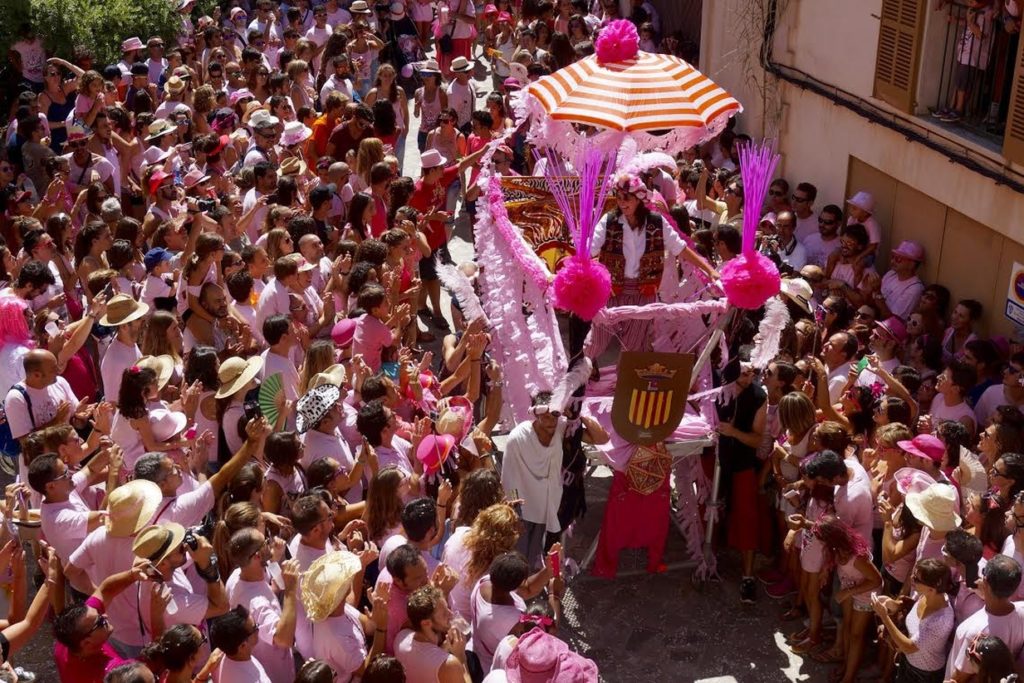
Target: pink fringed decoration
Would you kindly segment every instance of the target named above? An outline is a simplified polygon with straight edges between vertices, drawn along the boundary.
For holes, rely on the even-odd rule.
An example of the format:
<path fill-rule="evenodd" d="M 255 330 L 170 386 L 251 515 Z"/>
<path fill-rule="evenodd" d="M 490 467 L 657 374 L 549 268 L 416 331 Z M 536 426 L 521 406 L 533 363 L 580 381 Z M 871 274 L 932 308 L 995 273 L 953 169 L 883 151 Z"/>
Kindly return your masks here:
<path fill-rule="evenodd" d="M 731 304 L 740 308 L 757 309 L 780 290 L 781 279 L 776 266 L 771 260 L 755 251 L 755 237 L 759 222 L 760 208 L 763 204 L 779 158 L 775 152 L 773 143 L 765 142 L 760 145 L 743 145 L 739 151 L 740 167 L 744 190 L 744 205 L 747 209 L 743 216 L 742 254 L 723 265 L 720 271 L 725 292 Z"/>
<path fill-rule="evenodd" d="M 505 243 L 508 258 L 513 259 L 535 286 L 543 289 L 547 287 L 549 279 L 549 271 L 544 263 L 526 244 L 511 222 L 504 204 L 504 199 L 499 178 L 491 177 L 488 182 L 487 189 L 487 195 L 494 226 Z"/>
<path fill-rule="evenodd" d="M 722 284 L 729 303 L 737 307 L 752 310 L 757 309 L 769 299 L 780 291 L 781 279 L 777 267 L 768 257 L 756 252 L 742 254 L 726 262 L 719 270 L 722 277 Z"/>
<path fill-rule="evenodd" d="M 552 389 L 564 374 L 567 363 L 554 309 L 545 299 L 545 291 L 548 285 L 546 268 L 538 257 L 528 249 L 507 215 L 499 179 L 489 176 L 485 154 L 479 186 L 485 190 L 484 200 L 478 204 L 478 213 L 474 231 L 477 260 L 488 266 L 480 273 L 481 297 L 484 310 L 492 325 L 491 352 L 503 368 L 506 382 L 502 420 L 509 427 L 528 418 L 531 396 L 540 391 Z"/>
<path fill-rule="evenodd" d="M 557 274 L 553 284 L 553 303 L 557 308 L 571 312 L 585 321 L 590 321 L 606 304 L 610 296 L 612 288 L 610 274 L 603 264 L 587 259 L 570 258 Z"/>
<path fill-rule="evenodd" d="M 639 36 L 636 26 L 628 20 L 620 19 L 609 23 L 606 27 L 601 30 L 594 44 L 596 54 L 600 63 L 611 63 L 628 61 L 636 57 L 639 49 Z"/>

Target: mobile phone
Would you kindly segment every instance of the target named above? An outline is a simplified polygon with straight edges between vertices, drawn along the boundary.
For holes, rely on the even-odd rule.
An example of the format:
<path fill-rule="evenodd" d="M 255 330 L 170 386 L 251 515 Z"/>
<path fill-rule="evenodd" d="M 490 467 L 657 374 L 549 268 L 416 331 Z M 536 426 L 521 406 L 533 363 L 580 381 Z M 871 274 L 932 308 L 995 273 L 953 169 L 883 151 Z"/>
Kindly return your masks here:
<path fill-rule="evenodd" d="M 108 301 L 114 296 L 113 281 L 112 279 L 101 291 L 101 292 L 105 297 Z"/>
<path fill-rule="evenodd" d="M 865 355 L 857 364 L 856 366 L 857 372 L 861 372 L 868 367 L 868 356 Z"/>
<path fill-rule="evenodd" d="M 560 578 L 561 574 L 560 559 L 559 553 L 556 551 L 549 552 L 549 557 L 551 558 L 552 572 L 555 579 Z"/>

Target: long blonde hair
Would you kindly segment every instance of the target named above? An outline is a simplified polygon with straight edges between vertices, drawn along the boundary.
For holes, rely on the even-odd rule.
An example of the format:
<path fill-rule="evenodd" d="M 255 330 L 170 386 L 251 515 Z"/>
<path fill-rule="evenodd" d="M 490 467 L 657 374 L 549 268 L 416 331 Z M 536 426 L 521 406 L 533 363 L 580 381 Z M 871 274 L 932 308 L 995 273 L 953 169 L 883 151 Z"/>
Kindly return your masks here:
<path fill-rule="evenodd" d="M 171 326 L 178 324 L 176 316 L 169 312 L 157 309 L 151 316 L 144 330 L 141 346 L 141 350 L 144 356 L 171 355 L 177 363 L 183 360 L 177 350 L 172 347 L 167 333 Z"/>
<path fill-rule="evenodd" d="M 303 393 L 312 389 L 309 385 L 313 376 L 323 371 L 335 363 L 335 347 L 332 340 L 317 340 L 311 344 L 305 355 L 305 361 L 300 376 L 299 387 Z"/>
<path fill-rule="evenodd" d="M 385 152 L 382 140 L 374 137 L 369 137 L 360 142 L 357 152 L 354 171 L 363 179 L 368 187 L 370 184 L 370 171 L 373 165 L 384 160 Z"/>
<path fill-rule="evenodd" d="M 499 503 L 490 506 L 479 513 L 465 539 L 465 547 L 470 553 L 470 560 L 466 568 L 465 582 L 469 583 L 474 582 L 486 573 L 494 559 L 500 555 L 513 549 L 521 533 L 521 521 L 511 506 L 506 503 Z"/>

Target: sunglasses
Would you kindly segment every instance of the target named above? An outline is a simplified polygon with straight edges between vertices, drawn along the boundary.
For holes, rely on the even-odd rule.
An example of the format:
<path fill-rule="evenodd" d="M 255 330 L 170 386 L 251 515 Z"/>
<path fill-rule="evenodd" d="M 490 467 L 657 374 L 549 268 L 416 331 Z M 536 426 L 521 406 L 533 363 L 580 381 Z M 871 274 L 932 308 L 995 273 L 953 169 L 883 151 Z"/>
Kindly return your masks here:
<path fill-rule="evenodd" d="M 66 144 L 71 149 L 77 149 L 85 147 L 87 145 L 87 141 L 81 140 L 80 141 L 70 142 Z M 10 171 L 9 167 L 7 170 Z"/>
<path fill-rule="evenodd" d="M 809 201 L 809 198 L 805 197 L 802 197 L 795 194 L 794 193 L 791 197 L 792 201 L 799 203 L 804 203 Z"/>

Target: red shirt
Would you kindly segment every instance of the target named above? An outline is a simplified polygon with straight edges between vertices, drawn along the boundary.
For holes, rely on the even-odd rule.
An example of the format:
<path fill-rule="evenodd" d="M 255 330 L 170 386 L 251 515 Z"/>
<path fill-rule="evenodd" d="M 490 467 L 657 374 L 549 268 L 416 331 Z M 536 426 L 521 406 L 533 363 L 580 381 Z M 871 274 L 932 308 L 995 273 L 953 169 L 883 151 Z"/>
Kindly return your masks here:
<path fill-rule="evenodd" d="M 54 650 L 54 655 L 60 679 L 64 683 L 99 683 L 103 680 L 106 673 L 129 660 L 122 659 L 108 642 L 101 645 L 101 652 L 87 658 L 82 658 L 71 654 L 65 645 L 55 641 Z M 99 598 L 92 596 L 86 600 L 85 604 L 97 610 L 100 614 L 104 613 L 105 608 L 103 603 Z"/>
<path fill-rule="evenodd" d="M 445 169 L 440 180 L 434 184 L 426 184 L 422 178 L 416 182 L 414 192 L 407 203 L 422 213 L 428 214 L 445 208 L 448 188 L 459 178 L 459 171 L 458 166 L 452 166 Z M 438 249 L 447 242 L 447 235 L 444 221 L 429 221 L 426 235 L 431 251 Z"/>

